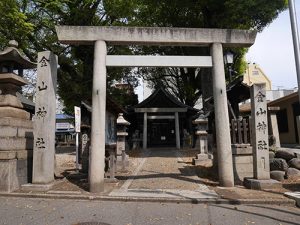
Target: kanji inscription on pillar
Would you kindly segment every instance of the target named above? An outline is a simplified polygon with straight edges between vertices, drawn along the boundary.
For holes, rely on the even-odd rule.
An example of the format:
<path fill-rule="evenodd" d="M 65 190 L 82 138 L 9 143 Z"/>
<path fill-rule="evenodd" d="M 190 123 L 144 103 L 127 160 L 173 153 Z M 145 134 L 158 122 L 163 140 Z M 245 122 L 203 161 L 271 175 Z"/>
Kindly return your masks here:
<path fill-rule="evenodd" d="M 57 71 L 57 56 L 50 51 L 38 52 L 37 82 L 34 124 L 34 139 L 33 162 L 33 170 L 32 183 L 41 184 L 46 184 L 52 182 L 54 179 L 54 165 L 55 143 L 55 126 L 56 104 L 56 93 Z"/>
<path fill-rule="evenodd" d="M 252 126 L 253 127 L 252 132 L 253 155 L 254 167 L 254 178 L 257 179 L 264 180 L 270 179 L 269 154 L 268 133 L 267 111 L 266 90 L 266 86 L 264 82 L 260 84 L 254 84 L 251 88 L 251 110 L 252 110 L 251 114 L 253 123 Z"/>

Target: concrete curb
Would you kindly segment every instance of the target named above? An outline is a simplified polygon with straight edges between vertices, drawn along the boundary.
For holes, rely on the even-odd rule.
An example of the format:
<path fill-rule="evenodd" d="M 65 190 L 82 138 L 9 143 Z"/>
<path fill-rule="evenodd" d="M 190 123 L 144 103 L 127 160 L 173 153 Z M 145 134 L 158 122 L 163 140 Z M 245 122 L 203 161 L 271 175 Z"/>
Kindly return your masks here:
<path fill-rule="evenodd" d="M 284 195 L 285 196 L 291 199 L 295 200 L 297 206 L 300 207 L 300 192 L 285 192 Z"/>
<path fill-rule="evenodd" d="M 135 202 L 149 202 L 172 203 L 180 203 L 203 204 L 229 204 L 233 205 L 256 204 L 266 204 L 271 205 L 269 204 L 277 205 L 294 206 L 296 205 L 295 200 L 289 199 L 272 199 L 268 200 L 262 199 L 225 199 L 219 198 L 211 199 L 198 199 L 176 198 L 158 198 L 136 197 L 123 197 L 109 196 L 89 195 L 75 194 L 77 195 L 71 194 L 66 194 L 32 193 L 0 193 L 0 197 L 11 197 L 34 198 L 55 199 L 76 200 L 99 201 L 112 201 Z"/>

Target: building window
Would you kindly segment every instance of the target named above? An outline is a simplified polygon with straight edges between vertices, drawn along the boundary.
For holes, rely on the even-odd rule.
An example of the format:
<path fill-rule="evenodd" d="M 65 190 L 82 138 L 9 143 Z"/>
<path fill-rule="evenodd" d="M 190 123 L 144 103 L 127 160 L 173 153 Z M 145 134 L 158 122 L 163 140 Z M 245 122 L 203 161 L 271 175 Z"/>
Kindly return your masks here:
<path fill-rule="evenodd" d="M 255 70 L 253 70 L 252 73 L 252 75 L 259 75 L 259 71 Z"/>
<path fill-rule="evenodd" d="M 288 128 L 288 124 L 287 109 L 283 109 L 279 111 L 278 111 L 276 115 L 277 115 L 278 127 L 280 133 L 284 133 L 289 131 Z"/>

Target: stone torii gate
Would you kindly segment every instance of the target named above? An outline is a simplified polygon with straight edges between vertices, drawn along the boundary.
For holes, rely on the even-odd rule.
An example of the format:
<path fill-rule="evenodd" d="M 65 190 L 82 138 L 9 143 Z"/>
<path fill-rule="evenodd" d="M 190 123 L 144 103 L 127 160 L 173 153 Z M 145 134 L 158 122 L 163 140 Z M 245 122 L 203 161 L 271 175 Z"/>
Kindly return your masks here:
<path fill-rule="evenodd" d="M 102 192 L 104 189 L 104 168 L 105 146 L 105 126 L 106 70 L 106 66 L 130 66 L 135 67 L 139 66 L 156 67 L 212 67 L 214 104 L 215 112 L 216 134 L 220 185 L 229 187 L 234 185 L 231 145 L 227 100 L 225 76 L 223 60 L 223 47 L 249 47 L 254 43 L 256 36 L 256 31 L 238 30 L 218 29 L 175 28 L 155 27 L 109 27 L 77 26 L 57 26 L 56 29 L 59 41 L 66 44 L 73 44 L 94 45 L 94 58 L 93 79 L 92 102 L 92 124 L 91 145 L 89 175 L 90 192 Z M 106 43 L 113 45 L 128 45 L 132 44 L 149 45 L 190 46 L 209 46 L 211 50 L 211 56 L 113 56 L 107 55 L 107 50 Z"/>

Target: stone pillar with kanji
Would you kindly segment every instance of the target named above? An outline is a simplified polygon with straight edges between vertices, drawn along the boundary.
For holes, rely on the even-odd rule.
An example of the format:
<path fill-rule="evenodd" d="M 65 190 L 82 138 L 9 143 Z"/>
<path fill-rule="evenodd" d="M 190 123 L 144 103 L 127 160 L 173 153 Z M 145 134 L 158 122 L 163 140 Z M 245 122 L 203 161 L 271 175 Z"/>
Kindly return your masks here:
<path fill-rule="evenodd" d="M 55 145 L 55 130 L 56 96 L 57 65 L 58 64 L 56 55 L 49 51 L 38 52 L 38 66 L 37 73 L 38 75 L 36 91 L 36 102 L 34 122 L 34 134 L 33 167 L 33 172 L 32 183 L 37 186 L 40 185 L 41 189 L 46 189 L 50 188 L 54 180 L 54 167 Z"/>
<path fill-rule="evenodd" d="M 268 123 L 267 108 L 266 91 L 266 87 L 265 83 L 261 83 L 257 84 L 253 84 L 251 88 L 251 107 L 252 129 L 252 137 L 253 155 L 253 159 L 254 179 L 246 179 L 245 184 L 246 187 L 254 189 L 265 189 L 269 188 L 278 187 L 278 183 L 274 180 L 270 180 L 269 150 L 268 135 Z"/>
<path fill-rule="evenodd" d="M 252 137 L 254 164 L 254 178 L 256 179 L 265 180 L 270 179 L 269 154 L 268 131 L 268 124 L 267 109 L 266 94 L 265 84 L 253 84 L 251 91 L 251 105 L 252 110 L 251 115 L 253 123 L 252 125 L 253 130 Z"/>

